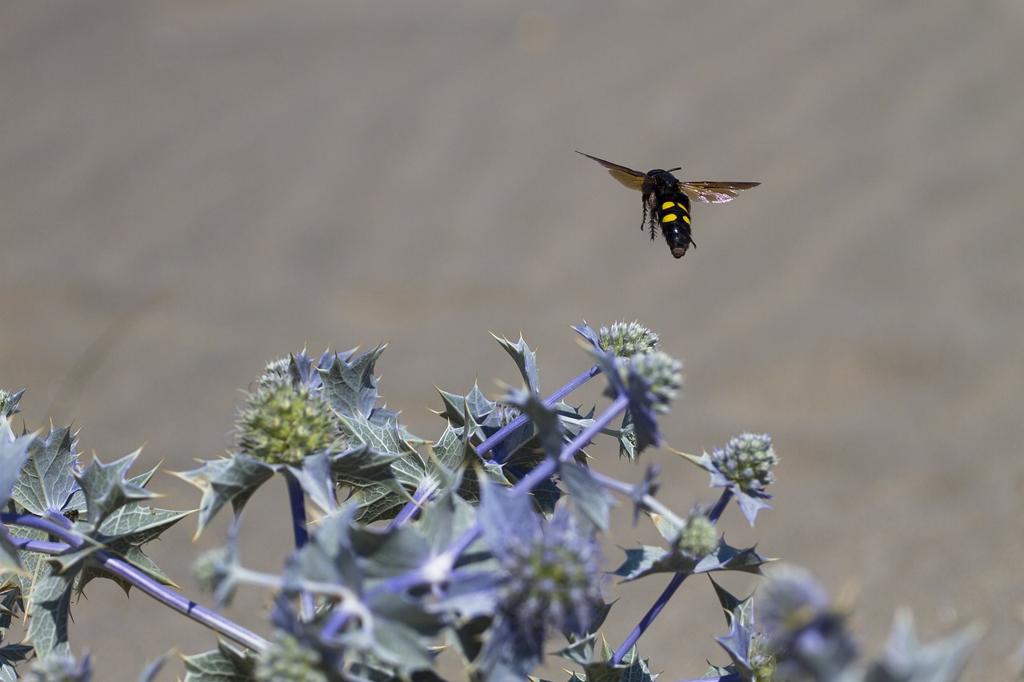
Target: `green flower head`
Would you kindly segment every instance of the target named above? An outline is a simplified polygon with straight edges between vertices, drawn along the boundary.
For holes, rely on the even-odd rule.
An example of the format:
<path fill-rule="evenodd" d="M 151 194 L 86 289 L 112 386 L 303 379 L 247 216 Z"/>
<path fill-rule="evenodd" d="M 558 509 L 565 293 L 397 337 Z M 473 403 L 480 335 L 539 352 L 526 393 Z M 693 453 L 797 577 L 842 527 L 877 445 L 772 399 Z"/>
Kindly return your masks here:
<path fill-rule="evenodd" d="M 610 327 L 602 326 L 598 333 L 598 344 L 602 350 L 613 352 L 616 356 L 627 358 L 639 353 L 649 353 L 657 349 L 659 338 L 655 332 L 637 322 L 632 322 L 615 322 Z"/>
<path fill-rule="evenodd" d="M 256 666 L 255 679 L 259 682 L 276 682 L 280 680 L 290 680 L 296 682 L 328 682 L 328 678 L 322 669 L 320 655 L 314 650 L 303 646 L 300 641 L 291 635 L 279 632 L 266 650 L 261 653 Z"/>
<path fill-rule="evenodd" d="M 778 458 L 773 449 L 771 437 L 767 434 L 758 434 L 746 433 L 731 439 L 723 449 L 716 449 L 711 453 L 711 458 L 719 472 L 745 492 L 760 491 L 774 481 L 774 468 L 778 463 Z"/>
<path fill-rule="evenodd" d="M 207 551 L 200 555 L 192 564 L 192 574 L 201 591 L 208 593 L 214 592 L 228 576 L 229 571 L 228 564 L 230 558 L 228 548 L 216 548 Z"/>
<path fill-rule="evenodd" d="M 719 535 L 714 525 L 706 515 L 695 511 L 687 517 L 684 525 L 679 534 L 678 540 L 679 548 L 685 553 L 695 558 L 700 559 L 714 552 L 719 543 Z"/>
<path fill-rule="evenodd" d="M 290 380 L 282 378 L 259 386 L 249 397 L 239 421 L 239 448 L 243 453 L 269 463 L 299 464 L 306 456 L 334 448 L 340 439 L 338 423 L 328 404 L 307 386 L 294 386 Z"/>
<path fill-rule="evenodd" d="M 683 383 L 682 365 L 680 361 L 661 351 L 633 355 L 627 360 L 621 358 L 617 360 L 620 375 L 627 386 L 631 384 L 630 378 L 633 374 L 644 381 L 648 401 L 655 412 L 663 413 L 669 410 L 671 402 L 677 397 Z"/>

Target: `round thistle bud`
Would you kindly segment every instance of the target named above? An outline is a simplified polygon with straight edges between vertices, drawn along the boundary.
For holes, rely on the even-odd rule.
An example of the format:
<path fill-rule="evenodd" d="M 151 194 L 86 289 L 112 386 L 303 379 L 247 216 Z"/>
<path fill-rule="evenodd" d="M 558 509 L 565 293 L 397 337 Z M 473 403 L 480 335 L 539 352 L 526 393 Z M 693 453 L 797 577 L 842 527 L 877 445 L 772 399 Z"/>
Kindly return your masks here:
<path fill-rule="evenodd" d="M 239 422 L 239 447 L 243 453 L 270 463 L 299 464 L 305 456 L 325 450 L 335 445 L 339 436 L 337 423 L 331 409 L 322 398 L 305 386 L 292 387 L 290 381 L 280 380 L 275 383 L 260 387 L 250 395 Z"/>
<path fill-rule="evenodd" d="M 765 642 L 763 635 L 756 633 L 751 638 L 748 662 L 753 673 L 751 678 L 753 682 L 770 682 L 775 679 L 777 663 L 775 656 Z"/>
<path fill-rule="evenodd" d="M 756 613 L 761 627 L 770 640 L 776 640 L 796 631 L 815 619 L 818 615 L 829 611 L 829 601 L 827 593 L 808 571 L 794 567 L 781 567 L 758 589 L 758 605 Z"/>
<path fill-rule="evenodd" d="M 684 525 L 679 534 L 678 543 L 681 550 L 695 559 L 701 559 L 715 551 L 719 543 L 718 531 L 708 517 L 702 513 L 696 512 L 690 514 L 686 519 Z"/>
<path fill-rule="evenodd" d="M 717 448 L 710 454 L 714 465 L 722 475 L 736 483 L 739 488 L 746 492 L 761 490 L 774 481 L 773 469 L 779 461 L 773 450 L 771 436 L 767 434 L 760 435 L 747 433 L 731 439 L 723 449 Z"/>
<path fill-rule="evenodd" d="M 659 342 L 659 338 L 657 334 L 636 321 L 631 322 L 615 322 L 610 327 L 602 326 L 598 334 L 598 343 L 603 350 L 611 352 L 617 356 L 627 358 L 639 353 L 649 353 L 655 350 Z"/>
<path fill-rule="evenodd" d="M 292 680 L 298 682 L 328 682 L 328 677 L 321 667 L 321 659 L 317 652 L 304 646 L 293 636 L 279 632 L 268 647 L 260 654 L 255 671 L 255 679 L 259 682 L 274 682 L 280 680 Z"/>
<path fill-rule="evenodd" d="M 193 562 L 191 569 L 193 577 L 201 591 L 212 594 L 223 582 L 227 575 L 226 567 L 229 559 L 229 553 L 227 548 L 221 547 L 206 551 Z"/>
<path fill-rule="evenodd" d="M 499 557 L 508 575 L 502 594 L 503 610 L 508 618 L 519 627 L 535 630 L 548 624 L 566 633 L 583 633 L 588 631 L 603 601 L 600 586 L 601 557 L 598 543 L 592 535 L 581 531 L 571 514 L 560 509 L 551 520 L 536 531 L 530 539 L 512 545 Z"/>
<path fill-rule="evenodd" d="M 630 375 L 636 375 L 645 382 L 654 410 L 658 412 L 668 412 L 671 402 L 678 394 L 683 382 L 681 362 L 661 351 L 633 355 L 629 360 L 619 359 L 620 375 L 628 386 Z"/>
<path fill-rule="evenodd" d="M 845 628 L 844 615 L 831 606 L 825 589 L 805 570 L 784 566 L 775 573 L 759 588 L 755 614 L 763 631 L 765 649 L 774 654 L 778 677 L 782 679 L 839 679 L 856 657 L 857 647 Z"/>

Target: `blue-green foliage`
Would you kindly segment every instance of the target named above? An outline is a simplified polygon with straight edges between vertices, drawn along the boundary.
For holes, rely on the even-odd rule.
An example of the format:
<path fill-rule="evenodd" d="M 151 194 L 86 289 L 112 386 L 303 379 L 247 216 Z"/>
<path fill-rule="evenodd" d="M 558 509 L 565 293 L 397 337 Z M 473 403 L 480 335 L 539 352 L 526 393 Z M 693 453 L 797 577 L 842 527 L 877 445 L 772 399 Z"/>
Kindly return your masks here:
<path fill-rule="evenodd" d="M 132 474 L 139 452 L 112 460 L 83 462 L 76 433 L 64 426 L 17 435 L 11 423 L 24 393 L 0 391 L 0 502 L 4 509 L 0 542 L 0 632 L 6 632 L 14 616 L 28 615 L 27 640 L 0 644 L 0 680 L 90 680 L 91 660 L 73 655 L 69 624 L 75 596 L 97 577 L 113 579 L 127 591 L 134 586 L 219 632 L 215 649 L 183 658 L 186 682 L 439 680 L 459 669 L 476 682 L 524 680 L 554 651 L 575 682 L 649 682 L 658 677 L 659 663 L 641 657 L 636 641 L 664 608 L 671 619 L 669 601 L 684 578 L 730 572 L 759 575 L 768 561 L 759 549 L 729 545 L 713 526 L 733 500 L 751 524 L 766 506 L 778 459 L 768 435 L 744 434 L 700 457 L 684 455 L 704 470 L 721 497 L 671 508 L 658 499 L 658 467 L 649 463 L 624 482 L 600 472 L 609 456 L 654 458 L 663 438 L 658 423 L 670 409 L 682 383 L 681 364 L 664 352 L 658 335 L 634 322 L 575 330 L 589 342 L 593 367 L 547 400 L 541 393 L 537 355 L 525 341 L 495 337 L 520 371 L 523 387 L 489 398 L 475 384 L 464 391 L 440 390 L 438 437 L 414 436 L 382 402 L 376 368 L 385 347 L 310 356 L 303 352 L 269 363 L 239 411 L 237 444 L 225 455 L 176 474 L 198 488 L 197 535 L 221 512 L 234 514 L 225 546 L 202 555 L 194 568 L 199 585 L 218 606 L 228 604 L 238 586 L 248 584 L 270 590 L 273 604 L 264 637 L 190 603 L 145 552 L 145 546 L 190 513 L 150 507 L 152 470 Z M 958 678 L 977 633 L 971 629 L 931 646 L 918 645 L 908 616 L 899 616 L 883 657 L 864 660 L 846 625 L 846 615 L 805 572 L 772 572 L 757 597 L 740 599 L 710 580 L 726 618 L 723 633 L 708 649 L 721 660 L 705 671 L 704 679 L 757 681 L 942 682 Z M 288 480 L 296 546 L 280 545 L 281 571 L 268 574 L 248 569 L 237 540 L 244 507 L 258 499 L 260 486 L 279 475 Z M 625 642 L 613 650 L 601 630 L 615 603 L 606 600 L 609 573 L 625 581 L 658 580 L 661 572 L 673 582 Z M 662 540 L 654 545 L 632 546 L 628 539 L 607 537 L 617 495 L 632 507 L 634 523 L 649 519 Z M 599 373 L 606 379 L 608 404 L 582 409 L 563 400 L 570 389 Z M 616 543 L 627 546 L 617 568 L 600 551 Z M 160 656 L 138 679 L 153 681 L 166 660 Z M 697 676 L 702 666 L 665 672 L 672 679 Z"/>

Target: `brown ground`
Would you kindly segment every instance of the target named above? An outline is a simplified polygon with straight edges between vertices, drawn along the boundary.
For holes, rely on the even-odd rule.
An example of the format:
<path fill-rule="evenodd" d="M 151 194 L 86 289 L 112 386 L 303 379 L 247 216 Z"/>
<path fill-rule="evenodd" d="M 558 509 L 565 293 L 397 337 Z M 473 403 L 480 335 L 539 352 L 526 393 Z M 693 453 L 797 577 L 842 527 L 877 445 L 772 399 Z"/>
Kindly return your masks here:
<path fill-rule="evenodd" d="M 730 510 L 725 529 L 735 541 L 757 538 L 763 551 L 812 568 L 836 591 L 850 582 L 861 588 L 854 624 L 876 647 L 897 604 L 911 605 L 928 636 L 976 619 L 991 626 L 968 677 L 1005 680 L 1008 657 L 1022 638 L 1021 444 L 1024 161 L 1020 144 L 1024 115 L 1024 8 L 1018 0 L 881 2 L 543 3 L 95 0 L 74 2 L 7 2 L 0 9 L 0 262 L 5 309 L 0 326 L 0 385 L 29 387 L 28 423 L 76 420 L 86 449 L 111 458 L 147 443 L 143 459 L 177 470 L 226 448 L 239 392 L 270 358 L 303 347 L 392 344 L 382 363 L 385 395 L 419 434 L 437 434 L 435 384 L 454 389 L 516 376 L 486 332 L 524 333 L 541 351 L 544 384 L 551 389 L 587 364 L 566 325 L 637 317 L 661 332 L 669 350 L 687 361 L 688 387 L 666 430 L 673 446 L 699 452 L 744 429 L 771 430 L 782 458 L 775 506 L 751 533 Z M 572 151 L 577 148 L 642 168 L 686 164 L 685 176 L 763 180 L 765 185 L 732 206 L 695 209 L 696 250 L 679 262 L 639 233 L 640 201 Z M 127 601 L 111 586 L 97 586 L 76 612 L 73 643 L 96 653 L 101 680 L 131 680 L 144 662 L 177 643 L 189 653 L 211 645 L 209 633 L 135 595 Z M 669 680 L 700 674 L 705 657 L 722 658 L 709 636 L 724 631 L 706 585 L 694 580 L 644 641 L 644 651 Z M 248 515 L 245 560 L 272 569 L 287 545 L 282 491 L 273 485 Z M 682 508 L 712 496 L 696 471 L 655 452 L 667 471 L 663 498 Z M 156 557 L 190 591 L 191 523 L 167 535 Z M 656 578 L 627 589 L 608 637 L 617 641 L 662 586 Z M 156 479 L 172 505 L 194 505 L 192 490 L 170 476 Z M 259 626 L 264 596 L 252 591 L 232 613 Z M 219 542 L 220 524 L 199 545 Z M 620 543 L 636 535 L 623 523 Z"/>

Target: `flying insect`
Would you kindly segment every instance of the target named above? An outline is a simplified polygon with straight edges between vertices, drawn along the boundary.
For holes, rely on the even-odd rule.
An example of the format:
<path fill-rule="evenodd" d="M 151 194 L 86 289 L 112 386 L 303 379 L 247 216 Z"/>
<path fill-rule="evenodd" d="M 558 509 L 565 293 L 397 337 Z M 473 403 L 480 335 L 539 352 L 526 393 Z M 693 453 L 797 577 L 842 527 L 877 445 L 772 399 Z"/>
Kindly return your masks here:
<path fill-rule="evenodd" d="M 607 169 L 611 176 L 625 186 L 642 192 L 643 206 L 643 218 L 641 229 L 649 228 L 652 241 L 660 230 L 674 257 L 678 259 L 684 256 L 691 245 L 697 247 L 692 238 L 691 228 L 690 205 L 691 200 L 703 203 L 717 204 L 731 202 L 744 190 L 758 186 L 760 182 L 734 181 L 680 181 L 673 174 L 679 167 L 666 170 L 658 169 L 642 172 L 577 151 L 580 154 L 597 162 Z"/>

